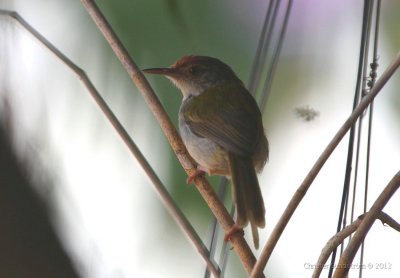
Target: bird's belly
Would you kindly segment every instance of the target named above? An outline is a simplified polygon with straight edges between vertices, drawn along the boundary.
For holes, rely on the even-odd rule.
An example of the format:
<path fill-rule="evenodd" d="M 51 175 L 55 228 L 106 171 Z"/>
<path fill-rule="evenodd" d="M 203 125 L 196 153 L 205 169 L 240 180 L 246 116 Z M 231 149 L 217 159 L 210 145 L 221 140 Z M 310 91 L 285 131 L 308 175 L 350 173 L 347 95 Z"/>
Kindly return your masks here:
<path fill-rule="evenodd" d="M 180 120 L 179 128 L 180 126 L 180 132 L 185 145 L 189 153 L 198 164 L 208 172 L 208 174 L 215 174 L 229 176 L 229 169 L 228 158 L 225 150 L 209 139 L 207 138 L 200 137 L 194 134 L 187 125 L 187 124 Z"/>

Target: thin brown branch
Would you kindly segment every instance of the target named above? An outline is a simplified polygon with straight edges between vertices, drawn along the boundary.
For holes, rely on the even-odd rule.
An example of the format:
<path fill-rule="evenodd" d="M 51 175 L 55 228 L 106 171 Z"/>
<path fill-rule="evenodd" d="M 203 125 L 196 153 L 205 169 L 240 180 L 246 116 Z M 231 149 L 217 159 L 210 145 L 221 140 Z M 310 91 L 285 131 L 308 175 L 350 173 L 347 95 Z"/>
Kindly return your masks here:
<path fill-rule="evenodd" d="M 195 171 L 195 164 L 193 160 L 189 155 L 179 135 L 164 109 L 161 105 L 157 97 L 147 81 L 130 56 L 93 0 L 81 0 L 84 6 L 111 47 L 129 75 L 141 93 L 151 111 L 160 125 L 163 131 L 174 151 L 178 159 L 189 176 Z M 197 188 L 226 233 L 231 227 L 234 223 L 227 210 L 205 178 L 199 177 L 194 180 Z M 254 265 L 256 260 L 243 236 L 237 233 L 233 236 L 231 241 L 233 248 L 238 255 L 246 270 L 250 273 Z"/>
<path fill-rule="evenodd" d="M 336 234 L 330 239 L 322 250 L 319 259 L 315 265 L 315 269 L 312 277 L 315 278 L 319 277 L 323 269 L 327 267 L 326 262 L 329 257 L 334 250 L 348 237 L 357 230 L 361 223 L 364 218 L 365 214 L 359 216 L 357 220 L 353 222 L 342 230 Z M 382 211 L 377 215 L 377 219 L 381 220 L 383 224 L 387 224 L 395 230 L 400 232 L 400 224 L 388 215 Z"/>
<path fill-rule="evenodd" d="M 396 191 L 400 186 L 400 170 L 392 179 L 383 191 L 376 200 L 370 210 L 366 213 L 357 230 L 346 248 L 343 253 L 340 259 L 334 274 L 333 277 L 338 278 L 345 277 L 350 269 L 351 265 L 356 254 L 366 235 L 377 218 L 379 214 L 390 199 Z"/>
<path fill-rule="evenodd" d="M 141 152 L 104 100 L 98 92 L 84 71 L 75 64 L 44 37 L 31 26 L 17 13 L 13 11 L 0 10 L 0 15 L 5 15 L 15 19 L 19 23 L 33 35 L 37 39 L 63 62 L 74 71 L 81 80 L 90 94 L 111 124 L 135 157 L 149 178 L 163 203 L 184 233 L 186 234 L 205 261 L 209 270 L 215 277 L 219 277 L 220 271 L 209 258 L 209 252 L 194 229 L 175 203 L 171 196 Z"/>
<path fill-rule="evenodd" d="M 319 172 L 336 147 L 357 119 L 373 100 L 400 65 L 400 51 L 396 56 L 391 64 L 382 75 L 368 95 L 366 95 L 342 126 L 320 156 L 295 193 L 281 217 L 276 225 L 267 241 L 267 242 L 252 272 L 250 277 L 257 278 L 261 275 L 279 239 L 291 217 Z"/>
<path fill-rule="evenodd" d="M 382 223 L 382 224 L 386 224 L 395 230 L 399 232 L 400 232 L 400 223 L 399 223 L 391 217 L 385 213 L 384 212 L 380 212 L 377 217 Z"/>

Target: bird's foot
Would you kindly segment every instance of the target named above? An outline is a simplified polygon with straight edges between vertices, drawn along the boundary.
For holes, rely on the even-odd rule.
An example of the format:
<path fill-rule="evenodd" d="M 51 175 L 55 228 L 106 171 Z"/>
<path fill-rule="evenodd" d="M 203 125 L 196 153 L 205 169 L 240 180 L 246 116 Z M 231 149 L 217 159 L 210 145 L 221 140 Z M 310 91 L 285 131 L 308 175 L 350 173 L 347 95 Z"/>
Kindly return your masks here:
<path fill-rule="evenodd" d="M 194 179 L 200 176 L 203 176 L 204 175 L 206 171 L 203 169 L 201 168 L 203 167 L 198 166 L 195 171 L 191 174 L 189 176 L 186 181 L 188 185 L 189 184 L 190 184 L 194 182 Z"/>
<path fill-rule="evenodd" d="M 233 235 L 237 233 L 238 233 L 243 236 L 244 236 L 244 230 L 239 226 L 235 223 L 230 229 L 226 234 L 225 232 L 224 241 L 230 241 Z"/>

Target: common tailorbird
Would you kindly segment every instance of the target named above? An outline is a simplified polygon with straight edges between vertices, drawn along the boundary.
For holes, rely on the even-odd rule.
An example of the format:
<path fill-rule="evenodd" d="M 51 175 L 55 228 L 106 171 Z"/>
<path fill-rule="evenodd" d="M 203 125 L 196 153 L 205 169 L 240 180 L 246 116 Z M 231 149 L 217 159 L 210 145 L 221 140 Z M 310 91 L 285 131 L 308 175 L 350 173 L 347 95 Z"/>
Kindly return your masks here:
<path fill-rule="evenodd" d="M 204 56 L 184 56 L 167 68 L 154 68 L 142 70 L 146 73 L 164 75 L 174 83 L 181 91 L 183 95 L 183 99 L 179 112 L 179 128 L 184 143 L 189 153 L 198 164 L 196 174 L 187 178 L 190 182 L 199 174 L 206 172 L 210 175 L 215 174 L 225 176 L 233 183 L 233 199 L 236 205 L 237 215 L 236 223 L 226 237 L 228 238 L 239 229 L 244 228 L 250 221 L 255 248 L 258 248 L 259 243 L 258 228 L 265 227 L 265 208 L 256 173 L 262 170 L 268 158 L 269 149 L 268 142 L 263 129 L 261 113 L 256 102 L 240 80 L 229 66 L 217 59 Z"/>

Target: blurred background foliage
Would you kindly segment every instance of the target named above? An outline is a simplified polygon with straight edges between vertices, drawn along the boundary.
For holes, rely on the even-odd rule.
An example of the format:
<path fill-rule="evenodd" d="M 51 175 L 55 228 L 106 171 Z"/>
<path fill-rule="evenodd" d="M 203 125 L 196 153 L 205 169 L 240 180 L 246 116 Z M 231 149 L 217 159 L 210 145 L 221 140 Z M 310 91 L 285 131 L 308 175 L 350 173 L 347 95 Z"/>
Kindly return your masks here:
<path fill-rule="evenodd" d="M 13 150 L 22 158 L 40 165 L 35 176 L 49 176 L 54 185 L 36 186 L 52 205 L 54 222 L 73 260 L 84 277 L 203 277 L 204 264 L 160 203 L 139 167 L 73 74 L 10 19 L 0 18 L 0 80 L 0 116 L 10 115 L 9 132 L 14 144 Z M 363 1 L 334 1 L 302 0 L 295 2 L 270 97 L 264 113 L 264 125 L 271 144 L 270 161 L 260 179 L 267 208 L 267 227 L 261 236 L 263 244 L 290 197 L 322 150 L 351 111 L 357 68 Z M 183 55 L 196 54 L 217 57 L 231 66 L 242 80 L 247 83 L 267 7 L 269 1 L 192 1 L 98 0 L 99 6 L 139 67 L 166 67 Z M 212 218 L 209 210 L 194 187 L 185 185 L 186 177 L 153 117 L 141 97 L 79 1 L 55 0 L 0 0 L 0 8 L 15 10 L 64 53 L 85 70 L 155 169 L 182 210 L 204 240 Z M 335 230 L 343 177 L 347 143 L 342 143 L 317 179 L 315 187 L 309 194 L 282 238 L 266 271 L 273 277 L 309 277 L 312 273 L 303 265 L 315 262 L 322 247 Z M 372 182 L 377 188 L 371 190 L 371 201 L 397 170 L 400 160 L 400 97 L 398 91 L 400 80 L 397 74 L 376 102 Z M 380 43 L 379 74 L 399 49 L 400 1 L 392 0 L 382 2 Z M 170 118 L 176 123 L 181 95 L 166 78 L 148 77 Z M 245 273 L 236 256 L 231 255 L 226 277 L 244 277 Z M 312 121 L 306 122 L 296 116 L 296 108 L 310 106 L 320 114 Z M 390 252 L 374 250 L 373 254 L 383 261 L 387 258 L 400 270 L 400 262 L 392 257 Z M 315 219 L 324 223 L 316 236 Z M 376 277 L 377 272 L 367 272 L 364 277 Z M 398 206 L 390 207 L 399 218 Z M 210 181 L 216 186 L 220 178 L 214 177 Z M 389 272 L 379 277 L 394 277 Z"/>

